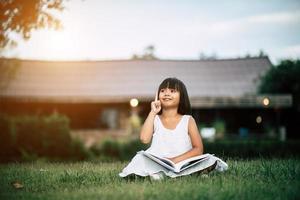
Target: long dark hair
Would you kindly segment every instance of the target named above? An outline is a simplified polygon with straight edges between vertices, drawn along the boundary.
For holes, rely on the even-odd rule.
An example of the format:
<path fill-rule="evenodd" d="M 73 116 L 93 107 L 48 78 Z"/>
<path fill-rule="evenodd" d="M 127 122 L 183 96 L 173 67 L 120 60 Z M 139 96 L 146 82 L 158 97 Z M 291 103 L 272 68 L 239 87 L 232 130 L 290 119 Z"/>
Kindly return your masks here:
<path fill-rule="evenodd" d="M 182 81 L 174 77 L 170 78 L 166 78 L 165 80 L 161 81 L 163 82 L 159 85 L 158 92 L 159 95 L 160 90 L 165 88 L 174 89 L 180 92 L 180 98 L 177 112 L 182 115 L 189 114 L 191 114 L 191 105 L 189 99 L 188 93 L 186 87 Z M 163 114 L 162 113 L 162 108 L 158 114 L 159 115 Z"/>

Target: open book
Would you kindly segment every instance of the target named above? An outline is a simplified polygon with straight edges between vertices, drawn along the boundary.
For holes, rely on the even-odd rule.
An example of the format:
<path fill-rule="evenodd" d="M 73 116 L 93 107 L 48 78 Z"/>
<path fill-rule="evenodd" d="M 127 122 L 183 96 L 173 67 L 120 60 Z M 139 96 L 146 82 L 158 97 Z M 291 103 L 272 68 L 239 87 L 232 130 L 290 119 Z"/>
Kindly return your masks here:
<path fill-rule="evenodd" d="M 143 154 L 157 163 L 168 169 L 174 171 L 172 172 L 178 173 L 182 172 L 182 171 L 208 159 L 211 154 L 205 154 L 189 158 L 185 160 L 179 162 L 175 164 L 174 162 L 167 158 L 158 156 L 151 153 L 145 151 L 141 151 L 142 155 Z"/>

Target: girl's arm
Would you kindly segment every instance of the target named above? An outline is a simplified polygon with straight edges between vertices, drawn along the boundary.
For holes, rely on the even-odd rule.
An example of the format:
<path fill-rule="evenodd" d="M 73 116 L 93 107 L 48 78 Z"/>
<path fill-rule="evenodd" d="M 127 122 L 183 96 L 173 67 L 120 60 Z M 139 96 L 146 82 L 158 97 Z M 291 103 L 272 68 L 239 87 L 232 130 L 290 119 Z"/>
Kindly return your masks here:
<path fill-rule="evenodd" d="M 171 160 L 175 163 L 177 163 L 181 161 L 195 156 L 202 155 L 203 153 L 203 146 L 202 139 L 199 132 L 195 121 L 193 117 L 191 116 L 188 123 L 188 131 L 191 141 L 193 148 L 190 150 L 178 156 L 171 158 Z"/>
<path fill-rule="evenodd" d="M 154 119 L 156 115 L 161 109 L 161 103 L 159 99 L 158 101 L 158 93 L 156 93 L 155 100 L 151 102 L 151 110 L 143 125 L 141 129 L 140 135 L 140 139 L 142 143 L 147 144 L 150 142 L 153 134 L 154 124 Z"/>
<path fill-rule="evenodd" d="M 151 110 L 143 125 L 141 129 L 140 135 L 140 139 L 142 143 L 147 144 L 150 142 L 152 137 L 153 133 L 154 120 L 156 113 Z"/>

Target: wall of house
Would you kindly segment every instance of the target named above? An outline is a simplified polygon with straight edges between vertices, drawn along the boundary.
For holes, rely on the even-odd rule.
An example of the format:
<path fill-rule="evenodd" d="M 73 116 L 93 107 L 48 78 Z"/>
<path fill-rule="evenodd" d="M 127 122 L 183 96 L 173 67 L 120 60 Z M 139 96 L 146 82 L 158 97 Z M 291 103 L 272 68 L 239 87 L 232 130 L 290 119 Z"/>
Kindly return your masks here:
<path fill-rule="evenodd" d="M 199 128 L 204 127 L 212 127 L 215 120 L 224 120 L 226 127 L 226 133 L 233 134 L 239 134 L 241 128 L 248 130 L 249 134 L 261 135 L 267 132 L 276 131 L 277 126 L 281 125 L 285 125 L 283 119 L 283 110 L 259 108 L 209 108 L 205 109 L 204 108 L 200 109 L 192 109 L 192 115 L 195 119 Z M 150 110 L 149 102 L 141 104 L 140 115 L 143 121 L 145 120 Z"/>
<path fill-rule="evenodd" d="M 226 133 L 233 134 L 238 134 L 241 128 L 248 130 L 249 134 L 253 134 L 260 135 L 265 133 L 271 129 L 276 127 L 278 123 L 279 126 L 281 120 L 274 109 L 247 108 L 219 108 L 217 109 L 193 109 L 193 115 L 200 126 L 212 126 L 215 120 L 219 120 L 224 121 L 226 126 Z"/>
<path fill-rule="evenodd" d="M 124 121 L 130 115 L 129 105 L 125 104 L 111 104 L 89 103 L 58 103 L 24 102 L 0 101 L 0 113 L 6 113 L 12 115 L 29 114 L 48 115 L 54 112 L 58 112 L 67 115 L 70 119 L 70 127 L 73 129 L 95 129 L 93 128 L 102 129 L 120 129 L 125 128 L 126 125 Z"/>
<path fill-rule="evenodd" d="M 13 115 L 26 114 L 36 114 L 45 115 L 50 114 L 55 111 L 67 115 L 70 119 L 70 125 L 72 129 L 128 129 L 128 120 L 132 112 L 132 108 L 126 103 L 103 104 L 97 103 L 52 103 L 30 102 L 21 102 L 3 101 L 0 101 L 0 112 Z M 299 138 L 299 123 L 296 122 L 299 120 L 293 110 L 289 109 L 280 109 L 280 110 L 271 108 L 267 109 L 259 108 L 219 108 L 217 109 L 192 109 L 192 114 L 196 121 L 199 127 L 206 126 L 211 126 L 216 119 L 224 120 L 226 127 L 226 133 L 233 134 L 239 134 L 242 128 L 252 134 L 261 135 L 272 131 L 275 127 L 275 132 L 280 125 L 285 125 L 288 138 Z M 140 117 L 141 124 L 143 123 L 150 111 L 150 103 L 142 102 L 136 110 Z M 257 123 L 257 116 L 261 116 L 261 122 Z"/>

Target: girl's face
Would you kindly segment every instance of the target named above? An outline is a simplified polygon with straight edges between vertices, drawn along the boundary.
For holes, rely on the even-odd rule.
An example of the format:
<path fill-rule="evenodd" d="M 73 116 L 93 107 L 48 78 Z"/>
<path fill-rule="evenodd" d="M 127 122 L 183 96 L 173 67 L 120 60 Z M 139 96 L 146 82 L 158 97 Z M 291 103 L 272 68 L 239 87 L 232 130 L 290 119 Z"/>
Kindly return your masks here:
<path fill-rule="evenodd" d="M 162 107 L 178 107 L 180 100 L 180 92 L 177 90 L 169 88 L 163 88 L 165 89 L 161 89 L 159 93 L 159 100 L 161 101 Z"/>

